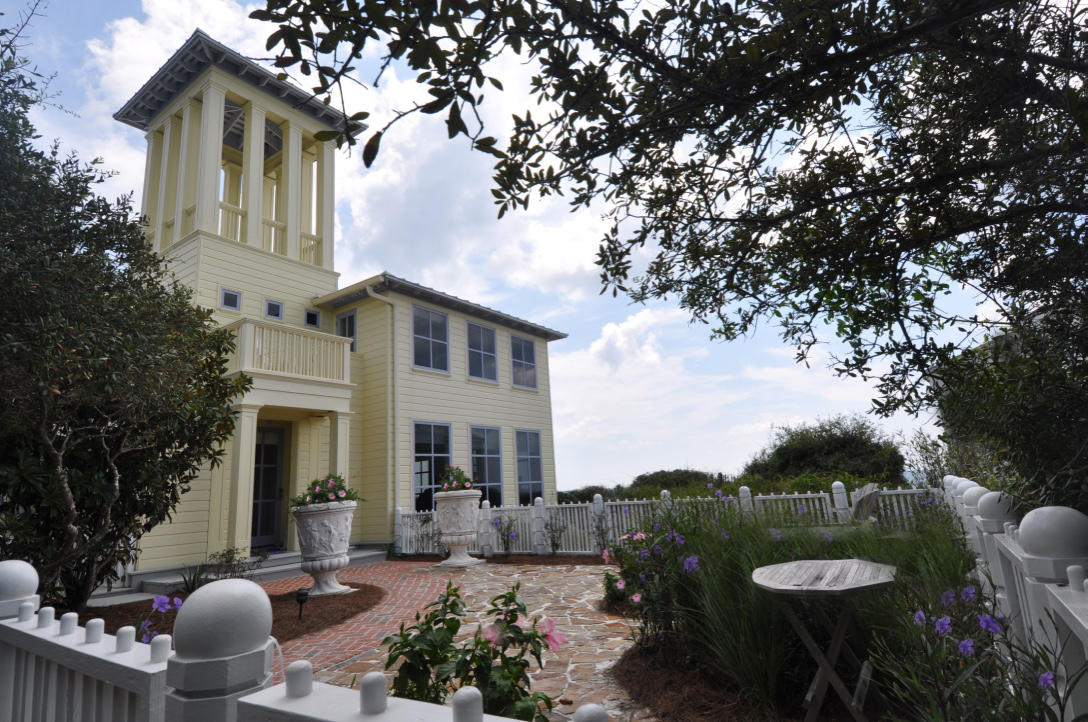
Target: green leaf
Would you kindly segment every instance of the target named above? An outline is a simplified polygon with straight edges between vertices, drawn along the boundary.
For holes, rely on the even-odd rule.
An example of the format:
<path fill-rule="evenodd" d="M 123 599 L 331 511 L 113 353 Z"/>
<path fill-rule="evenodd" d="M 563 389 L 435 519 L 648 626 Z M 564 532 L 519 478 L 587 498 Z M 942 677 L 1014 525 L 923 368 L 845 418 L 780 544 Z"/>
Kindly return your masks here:
<path fill-rule="evenodd" d="M 363 159 L 365 167 L 369 168 L 372 164 L 378 152 L 381 140 L 382 133 L 379 131 L 374 134 L 367 142 L 364 148 L 363 155 Z"/>

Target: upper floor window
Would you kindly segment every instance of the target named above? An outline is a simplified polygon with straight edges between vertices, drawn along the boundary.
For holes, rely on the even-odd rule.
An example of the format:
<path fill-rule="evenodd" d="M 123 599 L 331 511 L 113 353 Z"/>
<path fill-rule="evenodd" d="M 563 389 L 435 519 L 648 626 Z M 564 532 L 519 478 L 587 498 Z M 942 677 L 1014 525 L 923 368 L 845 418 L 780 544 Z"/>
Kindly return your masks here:
<path fill-rule="evenodd" d="M 516 430 L 516 454 L 518 481 L 518 503 L 522 505 L 529 505 L 533 503 L 536 497 L 543 497 L 542 463 L 540 437 L 540 431 Z"/>
<path fill-rule="evenodd" d="M 467 326 L 468 354 L 468 377 L 493 381 L 497 381 L 496 333 L 494 329 L 469 322 Z"/>
<path fill-rule="evenodd" d="M 424 423 L 415 423 L 413 431 L 414 441 L 413 476 L 413 487 L 416 511 L 431 511 L 434 507 L 433 495 L 437 491 L 441 491 L 441 483 L 451 462 L 450 429 L 448 424 Z"/>
<path fill-rule="evenodd" d="M 348 312 L 338 315 L 336 321 L 336 331 L 337 335 L 351 339 L 351 350 L 353 353 L 356 349 L 356 320 L 355 311 L 353 310 Z"/>
<path fill-rule="evenodd" d="M 444 371 L 448 371 L 448 318 L 446 314 L 417 306 L 413 306 L 413 362 L 414 366 Z"/>
<path fill-rule="evenodd" d="M 471 477 L 475 485 L 482 493 L 482 499 L 487 499 L 493 507 L 501 506 L 502 496 L 500 433 L 498 428 L 471 427 Z"/>
<path fill-rule="evenodd" d="M 321 316 L 319 311 L 311 309 L 306 309 L 304 313 L 304 319 L 305 325 L 315 328 L 321 328 Z"/>
<path fill-rule="evenodd" d="M 283 306 L 282 302 L 266 299 L 265 304 L 265 316 L 270 319 L 277 320 L 283 320 Z"/>
<path fill-rule="evenodd" d="M 220 306 L 225 309 L 240 311 L 241 309 L 242 296 L 241 292 L 223 288 L 225 289 L 221 289 L 220 300 Z"/>
<path fill-rule="evenodd" d="M 535 356 L 535 345 L 533 340 L 511 335 L 511 342 L 513 385 L 531 388 L 537 388 L 537 382 Z"/>

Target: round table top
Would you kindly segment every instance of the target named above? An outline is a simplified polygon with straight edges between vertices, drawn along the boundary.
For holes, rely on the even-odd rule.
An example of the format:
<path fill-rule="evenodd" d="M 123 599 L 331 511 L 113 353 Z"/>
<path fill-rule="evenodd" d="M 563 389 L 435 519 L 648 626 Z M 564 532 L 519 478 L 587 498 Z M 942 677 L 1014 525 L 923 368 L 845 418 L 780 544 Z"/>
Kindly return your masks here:
<path fill-rule="evenodd" d="M 846 595 L 890 585 L 894 582 L 896 571 L 894 566 L 857 559 L 840 559 L 836 560 L 799 560 L 757 568 L 752 573 L 752 581 L 758 587 L 772 593 L 800 596 L 827 596 Z"/>

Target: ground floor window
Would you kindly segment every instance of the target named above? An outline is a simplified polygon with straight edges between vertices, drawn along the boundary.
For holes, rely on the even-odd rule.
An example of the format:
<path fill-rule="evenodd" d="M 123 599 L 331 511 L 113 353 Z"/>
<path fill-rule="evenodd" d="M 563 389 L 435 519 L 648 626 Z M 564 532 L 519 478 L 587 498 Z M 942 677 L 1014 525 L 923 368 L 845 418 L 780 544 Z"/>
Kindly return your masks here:
<path fill-rule="evenodd" d="M 536 497 L 543 497 L 542 463 L 541 458 L 540 431 L 518 430 L 516 434 L 516 444 L 518 480 L 518 493 L 519 505 L 531 505 Z"/>
<path fill-rule="evenodd" d="M 485 499 L 489 501 L 492 507 L 501 506 L 502 495 L 500 432 L 498 428 L 472 427 L 470 431 L 471 437 L 471 477 L 475 485 L 482 493 L 481 500 Z"/>
<path fill-rule="evenodd" d="M 448 424 L 425 423 L 415 423 L 414 428 L 414 446 L 413 487 L 416 511 L 431 511 L 434 507 L 433 495 L 440 487 L 447 468 L 451 465 L 450 456 L 450 428 Z"/>

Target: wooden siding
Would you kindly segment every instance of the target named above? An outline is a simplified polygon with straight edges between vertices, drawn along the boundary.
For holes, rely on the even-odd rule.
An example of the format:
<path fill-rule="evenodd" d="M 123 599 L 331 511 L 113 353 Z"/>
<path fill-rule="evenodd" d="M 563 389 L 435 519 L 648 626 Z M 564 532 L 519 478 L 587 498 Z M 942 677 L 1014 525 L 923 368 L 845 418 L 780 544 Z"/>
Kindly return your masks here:
<path fill-rule="evenodd" d="M 353 522 L 353 541 L 385 543 L 392 539 L 392 504 L 387 494 L 392 472 L 388 429 L 389 403 L 392 391 L 389 387 L 389 361 L 390 307 L 382 302 L 372 300 L 356 308 L 357 352 L 352 354 L 352 378 L 356 388 L 352 398 L 351 437 L 349 464 L 353 485 L 365 500 L 358 505 Z"/>

